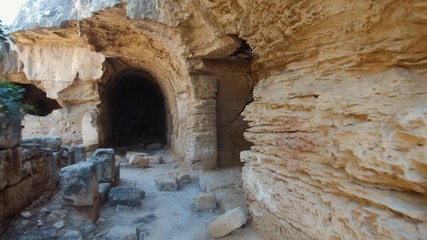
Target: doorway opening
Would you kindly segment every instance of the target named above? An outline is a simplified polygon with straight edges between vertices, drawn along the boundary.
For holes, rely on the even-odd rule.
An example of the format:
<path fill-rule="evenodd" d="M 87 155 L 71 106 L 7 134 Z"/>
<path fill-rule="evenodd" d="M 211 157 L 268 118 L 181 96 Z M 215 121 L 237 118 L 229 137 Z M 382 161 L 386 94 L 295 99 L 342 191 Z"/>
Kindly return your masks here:
<path fill-rule="evenodd" d="M 107 132 L 105 140 L 106 145 L 115 147 L 130 146 L 139 146 L 154 143 L 166 144 L 166 136 L 167 128 L 165 114 L 165 99 L 161 88 L 157 82 L 148 74 L 144 72 L 130 72 L 120 75 L 114 79 L 112 83 L 107 86 L 104 98 L 105 103 L 104 110 L 107 118 L 105 119 Z"/>

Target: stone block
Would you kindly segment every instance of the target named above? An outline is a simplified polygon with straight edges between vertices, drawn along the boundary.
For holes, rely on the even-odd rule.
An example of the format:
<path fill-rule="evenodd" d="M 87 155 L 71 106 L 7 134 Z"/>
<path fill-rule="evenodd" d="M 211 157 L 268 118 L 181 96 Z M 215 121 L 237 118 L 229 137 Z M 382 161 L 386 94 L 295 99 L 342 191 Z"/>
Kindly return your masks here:
<path fill-rule="evenodd" d="M 99 181 L 106 182 L 112 182 L 114 181 L 114 177 L 116 173 L 115 154 L 114 150 L 110 148 L 100 148 L 95 151 L 92 155 L 91 159 L 96 165 L 97 170 L 97 174 Z"/>
<path fill-rule="evenodd" d="M 77 206 L 92 206 L 99 197 L 98 181 L 97 174 L 97 169 L 95 163 L 91 162 L 82 162 L 61 169 L 60 174 L 60 182 L 62 193 L 64 200 L 65 204 Z"/>
<path fill-rule="evenodd" d="M 77 163 L 75 161 L 75 149 L 73 148 L 64 148 L 65 152 L 66 151 L 68 156 L 67 156 L 69 160 L 69 165 Z"/>
<path fill-rule="evenodd" d="M 81 162 L 86 160 L 86 147 L 82 145 L 72 147 L 73 151 L 74 149 L 74 162 L 76 163 Z"/>
<path fill-rule="evenodd" d="M 155 184 L 158 190 L 163 191 L 178 191 L 179 185 L 177 178 L 173 176 L 171 176 L 167 174 L 160 174 L 155 177 Z"/>
<path fill-rule="evenodd" d="M 17 184 L 4 190 L 5 191 L 0 191 L 0 229 L 2 224 L 6 218 L 23 210 L 35 197 L 33 182 L 34 181 L 33 176 L 25 179 Z"/>
<path fill-rule="evenodd" d="M 179 174 L 178 175 L 178 181 L 180 185 L 187 184 L 191 183 L 192 181 L 192 180 L 189 174 L 181 173 Z"/>
<path fill-rule="evenodd" d="M 149 165 L 149 158 L 146 156 L 140 156 L 136 155 L 138 156 L 132 156 L 129 161 L 129 166 L 139 168 L 147 168 Z"/>
<path fill-rule="evenodd" d="M 99 183 L 99 187 L 98 185 L 99 190 L 100 204 L 103 205 L 107 202 L 110 188 L 111 188 L 111 183 Z"/>
<path fill-rule="evenodd" d="M 21 148 L 11 148 L 13 149 L 0 150 L 0 191 L 4 189 L 9 186 L 15 185 L 22 179 L 23 161 L 23 157 Z"/>
<path fill-rule="evenodd" d="M 200 192 L 202 193 L 197 194 L 195 201 L 195 210 L 197 211 L 201 211 L 212 210 L 216 208 L 216 199 L 214 194 L 212 193 L 206 193 Z"/>
<path fill-rule="evenodd" d="M 140 199 L 144 198 L 145 196 L 145 192 L 137 188 L 127 187 L 113 187 L 115 188 L 111 188 L 108 199 L 108 204 L 112 206 L 119 205 L 117 204 L 128 206 L 136 206 L 140 205 Z"/>
<path fill-rule="evenodd" d="M 49 148 L 53 151 L 60 151 L 61 149 L 62 140 L 60 137 L 56 136 L 46 136 L 48 137 L 43 137 L 27 138 L 23 138 L 21 142 L 23 143 L 21 144 L 36 144 L 40 146 L 42 148 Z"/>
<path fill-rule="evenodd" d="M 31 149 L 32 154 L 26 154 L 25 161 L 31 161 L 31 174 L 34 178 L 34 182 L 33 182 L 35 194 L 40 195 L 44 193 L 48 189 L 53 189 L 56 187 L 59 180 L 58 169 L 56 160 L 52 153 L 51 149 L 41 148 L 39 146 Z"/>
<path fill-rule="evenodd" d="M 21 120 L 8 119 L 0 118 L 0 149 L 9 149 L 18 146 L 20 142 L 21 138 Z"/>
<path fill-rule="evenodd" d="M 243 209 L 240 207 L 238 207 L 228 211 L 217 218 L 211 223 L 209 228 L 211 235 L 215 238 L 223 237 L 224 236 L 232 232 L 237 229 L 239 229 L 242 225 L 246 223 L 247 219 Z"/>
<path fill-rule="evenodd" d="M 68 166 L 72 164 L 74 164 L 74 158 L 68 150 L 69 149 L 63 148 L 59 151 L 55 152 L 53 152 L 53 156 L 55 157 L 57 164 L 58 167 L 60 168 Z M 26 146 L 28 145 L 23 145 Z"/>
<path fill-rule="evenodd" d="M 98 198 L 94 199 L 94 201 L 93 205 L 89 206 L 77 206 L 76 208 L 77 210 L 86 214 L 87 214 L 94 224 L 95 223 L 96 223 L 99 217 L 101 205 L 99 196 Z"/>

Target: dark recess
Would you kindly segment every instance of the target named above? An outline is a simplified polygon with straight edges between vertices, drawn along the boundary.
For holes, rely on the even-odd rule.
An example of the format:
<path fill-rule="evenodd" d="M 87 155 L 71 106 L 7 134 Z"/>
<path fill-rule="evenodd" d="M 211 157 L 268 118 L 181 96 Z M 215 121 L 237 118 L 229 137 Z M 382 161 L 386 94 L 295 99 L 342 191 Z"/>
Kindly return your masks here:
<path fill-rule="evenodd" d="M 60 109 L 61 107 L 57 101 L 53 99 L 51 99 L 47 97 L 45 92 L 37 88 L 35 85 L 31 84 L 17 84 L 19 83 L 15 84 L 18 85 L 23 88 L 25 89 L 23 103 L 32 106 L 32 108 L 28 113 L 28 114 L 40 116 L 45 116 L 49 115 L 52 111 L 56 109 Z"/>
<path fill-rule="evenodd" d="M 108 118 L 108 122 L 110 133 L 109 145 L 116 146 L 122 146 L 140 144 L 160 143 L 165 145 L 166 137 L 165 110 L 164 99 L 160 86 L 148 76 L 140 75 L 130 75 L 117 78 L 107 89 Z"/>
<path fill-rule="evenodd" d="M 241 44 L 239 48 L 233 53 L 228 57 L 232 60 L 234 60 L 240 62 L 250 62 L 253 58 L 252 50 L 248 43 L 244 40 L 241 40 Z"/>

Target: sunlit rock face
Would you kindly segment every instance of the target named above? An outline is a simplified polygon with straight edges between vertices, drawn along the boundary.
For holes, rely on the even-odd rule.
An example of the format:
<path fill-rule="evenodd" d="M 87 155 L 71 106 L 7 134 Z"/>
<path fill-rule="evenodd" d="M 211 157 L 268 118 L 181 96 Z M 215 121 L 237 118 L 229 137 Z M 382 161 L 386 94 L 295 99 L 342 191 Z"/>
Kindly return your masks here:
<path fill-rule="evenodd" d="M 53 126 L 70 143 L 102 143 L 109 138 L 108 108 L 103 95 L 118 76 L 132 72 L 147 74 L 159 84 L 165 98 L 167 142 L 185 162 L 196 168 L 209 168 L 239 164 L 238 152 L 244 164 L 243 179 L 253 226 L 268 239 L 427 239 L 427 233 L 427 70 L 426 3 L 421 0 L 407 2 L 397 1 L 270 1 L 248 0 L 229 1 L 187 0 L 178 2 L 165 0 L 141 1 L 131 1 L 86 16 L 81 22 L 67 21 L 59 28 L 32 30 L 15 33 L 16 45 L 10 57 L 16 60 L 10 78 L 18 82 L 32 82 L 64 107 L 53 111 L 51 117 L 68 123 L 53 125 L 39 125 L 48 133 Z M 47 69 L 46 64 L 31 63 L 42 60 L 55 69 Z M 243 115 L 248 127 L 239 115 L 244 108 Z M 3 59 L 2 66 L 11 65 Z M 80 9 L 76 4 L 68 9 Z M 101 6 L 114 6 L 112 2 Z"/>
<path fill-rule="evenodd" d="M 204 25 L 209 27 L 207 36 L 199 43 L 198 37 L 182 31 L 189 27 L 177 28 L 175 24 L 166 24 L 163 18 L 170 7 L 163 9 L 166 3 L 149 5 L 162 12 L 156 23 L 146 16 L 148 11 L 113 1 L 72 1 L 55 10 L 55 19 L 45 18 L 35 11 L 30 13 L 25 12 L 32 3 L 45 7 L 49 6 L 49 1 L 38 1 L 25 4 L 20 16 L 38 17 L 45 22 L 37 25 L 51 28 L 41 28 L 16 32 L 12 36 L 15 43 L 11 46 L 10 61 L 2 60 L 2 69 L 5 74 L 10 67 L 9 78 L 13 81 L 25 84 L 33 84 L 45 93 L 48 98 L 56 100 L 62 106 L 47 116 L 25 116 L 23 136 L 60 135 L 63 139 L 64 144 L 78 144 L 108 146 L 123 144 L 115 140 L 114 119 L 119 119 L 115 114 L 110 103 L 121 101 L 112 99 L 110 93 L 120 80 L 135 77 L 155 82 L 160 90 L 163 101 L 159 106 L 163 106 L 160 122 L 166 137 L 160 139 L 162 144 L 171 147 L 177 154 L 177 158 L 196 169 L 204 169 L 226 166 L 240 165 L 239 152 L 249 148 L 249 144 L 243 137 L 243 133 L 247 126 L 240 114 L 247 102 L 251 100 L 251 90 L 254 84 L 254 80 L 250 71 L 250 60 L 229 57 L 241 46 L 241 40 L 236 36 L 222 36 L 223 40 L 211 42 L 215 37 L 214 28 L 201 18 L 202 14 L 198 12 L 198 19 L 187 19 L 185 24 L 194 25 L 195 30 Z M 144 126 L 144 111 L 125 121 L 134 122 L 141 127 L 121 131 L 131 133 L 150 128 Z M 69 13 L 87 11 L 80 21 L 73 20 L 78 18 L 72 17 Z M 135 113 L 143 105 L 133 105 Z M 139 16 L 132 20 L 127 14 Z M 141 94 L 152 90 L 141 89 Z M 124 92 L 115 95 L 125 95 L 130 93 Z M 17 22 L 25 20 L 18 17 Z M 139 142 L 146 145 L 151 142 Z M 129 105 L 121 108 L 129 109 Z M 133 143 L 131 139 L 125 142 Z"/>
<path fill-rule="evenodd" d="M 123 3 L 126 1 L 116 0 L 44 0 L 27 0 L 21 7 L 17 17 L 11 27 L 13 31 L 38 27 L 58 27 L 66 20 L 77 20 L 89 17 L 96 11 L 102 10 L 108 7 L 112 7 L 118 4 Z"/>
<path fill-rule="evenodd" d="M 254 92 L 254 102 L 248 105 L 243 114 L 250 127 L 244 135 L 254 145 L 250 151 L 242 152 L 242 160 L 246 162 L 243 175 L 254 225 L 272 239 L 278 239 L 277 231 L 295 236 L 290 228 L 296 228 L 308 235 L 297 238 L 310 237 L 314 239 L 425 239 L 427 235 L 427 171 L 427 80 L 426 64 L 427 46 L 425 29 L 427 13 L 424 2 L 419 1 L 403 4 L 397 1 L 283 1 L 279 3 L 266 3 L 257 8 L 252 4 L 248 31 L 243 33 L 259 56 L 257 70 L 262 73 Z"/>

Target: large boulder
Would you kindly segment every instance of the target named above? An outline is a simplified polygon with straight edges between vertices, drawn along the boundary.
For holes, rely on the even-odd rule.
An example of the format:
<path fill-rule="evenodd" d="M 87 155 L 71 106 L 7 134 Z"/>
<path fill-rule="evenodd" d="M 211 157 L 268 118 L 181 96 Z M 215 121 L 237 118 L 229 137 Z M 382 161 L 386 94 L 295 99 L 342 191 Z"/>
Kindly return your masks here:
<path fill-rule="evenodd" d="M 149 158 L 147 156 L 143 156 L 137 155 L 136 156 L 132 156 L 129 161 L 129 166 L 139 168 L 145 168 L 149 167 Z"/>
<path fill-rule="evenodd" d="M 98 179 L 99 181 L 104 182 L 114 182 L 115 178 L 116 172 L 115 153 L 113 149 L 109 148 L 100 148 L 95 151 L 92 155 L 91 159 L 95 164 L 97 169 Z"/>
<path fill-rule="evenodd" d="M 242 225 L 246 223 L 247 219 L 244 210 L 240 207 L 238 207 L 228 211 L 220 216 L 212 222 L 209 228 L 211 235 L 215 238 L 223 237 L 224 236 L 232 232 L 237 229 L 239 229 Z"/>
<path fill-rule="evenodd" d="M 65 204 L 77 206 L 90 206 L 94 205 L 99 197 L 98 181 L 97 174 L 97 169 L 95 163 L 91 162 L 82 162 L 62 168 L 60 172 L 60 184 Z"/>

